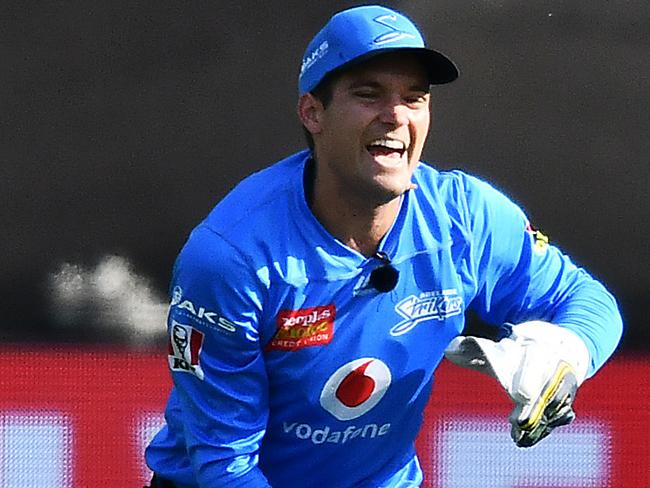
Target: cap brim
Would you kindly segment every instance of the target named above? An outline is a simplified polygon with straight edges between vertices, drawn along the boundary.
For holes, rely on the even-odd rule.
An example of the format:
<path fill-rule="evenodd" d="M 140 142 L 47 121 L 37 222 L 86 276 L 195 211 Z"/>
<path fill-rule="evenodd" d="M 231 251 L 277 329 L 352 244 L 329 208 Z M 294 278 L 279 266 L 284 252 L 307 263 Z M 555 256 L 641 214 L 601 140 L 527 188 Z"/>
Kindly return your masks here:
<path fill-rule="evenodd" d="M 374 50 L 350 62 L 346 66 L 363 62 L 369 59 L 380 55 L 402 51 L 409 53 L 414 53 L 420 57 L 428 73 L 430 84 L 435 85 L 446 84 L 452 82 L 457 79 L 459 75 L 459 71 L 455 64 L 446 56 L 439 52 L 427 48 L 405 47 Z"/>
<path fill-rule="evenodd" d="M 399 47 L 397 48 L 385 48 L 373 50 L 355 58 L 343 64 L 330 72 L 317 84 L 315 88 L 319 86 L 325 79 L 331 79 L 333 75 L 339 74 L 378 56 L 402 51 L 410 53 L 414 53 L 420 57 L 424 66 L 428 72 L 430 85 L 437 85 L 446 84 L 455 81 L 459 76 L 459 71 L 455 64 L 446 56 L 439 52 L 427 48 L 411 47 Z"/>
<path fill-rule="evenodd" d="M 459 76 L 459 71 L 456 65 L 447 57 L 440 52 L 424 48 L 413 48 L 409 50 L 419 52 L 423 59 L 429 75 L 430 83 L 436 85 L 449 83 L 455 81 Z"/>

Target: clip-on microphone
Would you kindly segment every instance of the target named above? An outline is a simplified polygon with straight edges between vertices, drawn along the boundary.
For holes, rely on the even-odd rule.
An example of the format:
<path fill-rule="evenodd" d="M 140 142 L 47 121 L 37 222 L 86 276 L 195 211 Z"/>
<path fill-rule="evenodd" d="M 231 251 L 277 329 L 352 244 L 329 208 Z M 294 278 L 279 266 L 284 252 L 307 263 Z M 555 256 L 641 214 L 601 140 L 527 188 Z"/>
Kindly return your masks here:
<path fill-rule="evenodd" d="M 382 264 L 372 271 L 369 277 L 368 284 L 380 292 L 385 293 L 394 289 L 398 281 L 399 271 L 391 264 L 391 260 L 386 253 L 379 251 L 376 252 L 374 257 L 382 261 Z"/>

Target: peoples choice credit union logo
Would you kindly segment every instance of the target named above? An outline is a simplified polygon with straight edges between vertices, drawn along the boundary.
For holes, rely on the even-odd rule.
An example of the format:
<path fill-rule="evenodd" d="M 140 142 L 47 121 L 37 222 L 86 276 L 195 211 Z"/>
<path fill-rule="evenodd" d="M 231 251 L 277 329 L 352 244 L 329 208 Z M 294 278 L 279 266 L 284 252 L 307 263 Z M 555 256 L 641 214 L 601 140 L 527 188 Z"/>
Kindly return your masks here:
<path fill-rule="evenodd" d="M 295 310 L 284 310 L 279 313 L 276 320 L 277 330 L 267 347 L 269 351 L 275 350 L 294 351 L 310 346 L 315 346 L 329 344 L 334 336 L 335 305 L 327 305 Z"/>
<path fill-rule="evenodd" d="M 360 358 L 344 365 L 334 372 L 323 387 L 320 398 L 321 406 L 339 420 L 344 421 L 351 420 L 359 417 L 375 407 L 387 391 L 392 379 L 390 371 L 386 364 L 377 358 Z"/>

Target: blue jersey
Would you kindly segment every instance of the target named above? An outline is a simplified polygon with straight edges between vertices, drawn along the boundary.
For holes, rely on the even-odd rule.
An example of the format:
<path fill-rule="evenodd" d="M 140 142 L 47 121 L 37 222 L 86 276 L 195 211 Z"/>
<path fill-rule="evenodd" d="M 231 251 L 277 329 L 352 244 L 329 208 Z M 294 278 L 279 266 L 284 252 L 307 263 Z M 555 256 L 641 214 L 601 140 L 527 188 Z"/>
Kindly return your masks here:
<path fill-rule="evenodd" d="M 418 187 L 404 194 L 398 216 L 379 246 L 399 273 L 395 288 L 387 292 L 377 291 L 369 282 L 370 273 L 383 263 L 376 257 L 366 257 L 332 237 L 309 210 L 302 182 L 309 154 L 305 150 L 243 180 L 191 234 L 174 267 L 168 320 L 169 340 L 168 360 L 174 384 L 166 410 L 166 424 L 145 451 L 149 468 L 182 487 L 256 486 L 417 487 L 423 478 L 413 449 L 436 370 L 447 344 L 464 329 L 464 313 L 471 308 L 487 322 L 497 325 L 541 319 L 572 329 L 583 339 L 591 354 L 590 375 L 598 369 L 617 346 L 622 326 L 616 303 L 603 286 L 578 267 L 529 225 L 526 216 L 514 203 L 486 183 L 458 171 L 441 172 L 421 163 L 412 176 Z"/>

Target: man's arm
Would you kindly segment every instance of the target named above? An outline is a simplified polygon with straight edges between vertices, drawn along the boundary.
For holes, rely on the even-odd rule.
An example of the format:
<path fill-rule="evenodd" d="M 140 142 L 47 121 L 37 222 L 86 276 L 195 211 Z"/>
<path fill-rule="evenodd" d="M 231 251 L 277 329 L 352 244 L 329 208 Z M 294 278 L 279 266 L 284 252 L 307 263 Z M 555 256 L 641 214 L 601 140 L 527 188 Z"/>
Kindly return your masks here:
<path fill-rule="evenodd" d="M 532 228 L 525 215 L 512 201 L 484 182 L 466 175 L 467 220 L 472 240 L 471 265 L 477 284 L 476 296 L 471 305 L 483 320 L 499 326 L 506 323 L 515 324 L 533 320 L 543 320 L 571 330 L 583 340 L 591 358 L 586 377 L 593 375 L 611 355 L 617 346 L 622 333 L 622 320 L 615 300 L 602 284 L 576 265 L 540 232 Z"/>
<path fill-rule="evenodd" d="M 477 292 L 472 306 L 485 321 L 498 325 L 513 324 L 511 336 L 497 343 L 479 338 L 457 338 L 447 350 L 447 357 L 458 364 L 486 372 L 497 378 L 516 403 L 510 419 L 513 426 L 513 439 L 521 446 L 533 445 L 556 427 L 573 420 L 572 404 L 576 389 L 584 379 L 594 374 L 614 351 L 622 334 L 622 320 L 615 301 L 611 294 L 585 271 L 577 267 L 544 236 L 531 227 L 522 211 L 508 199 L 488 185 L 470 177 L 465 177 L 467 204 L 466 220 L 471 238 L 470 266 L 477 283 Z"/>
<path fill-rule="evenodd" d="M 180 409 L 176 421 L 181 422 L 188 452 L 198 485 L 202 487 L 227 486 L 265 487 L 270 485 L 258 467 L 258 455 L 268 416 L 268 385 L 258 331 L 261 306 L 256 279 L 244 257 L 209 229 L 200 226 L 191 236 L 177 260 L 172 281 L 172 301 L 168 321 L 170 340 L 169 364 Z"/>

